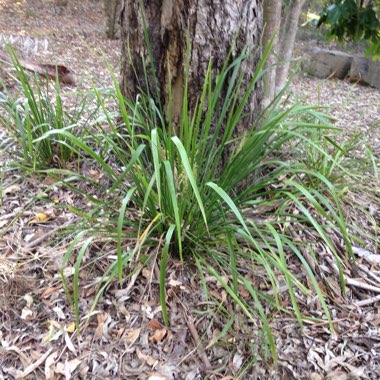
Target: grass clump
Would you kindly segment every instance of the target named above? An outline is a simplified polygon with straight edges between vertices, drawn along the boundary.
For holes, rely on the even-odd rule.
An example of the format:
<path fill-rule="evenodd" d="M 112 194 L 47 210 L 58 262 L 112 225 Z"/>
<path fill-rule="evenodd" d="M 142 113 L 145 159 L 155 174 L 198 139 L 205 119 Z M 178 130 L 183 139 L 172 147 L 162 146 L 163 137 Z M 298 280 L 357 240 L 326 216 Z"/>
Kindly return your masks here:
<path fill-rule="evenodd" d="M 49 81 L 46 82 L 46 88 L 44 88 L 40 78 L 36 75 L 30 78 L 20 63 L 13 49 L 7 48 L 16 74 L 16 79 L 21 88 L 21 95 L 14 95 L 5 89 L 0 95 L 0 120 L 10 138 L 6 147 L 10 147 L 16 142 L 17 148 L 13 152 L 20 160 L 18 161 L 25 169 L 38 170 L 54 167 L 65 167 L 66 163 L 71 162 L 76 156 L 64 134 L 57 133 L 52 136 L 47 133 L 53 130 L 62 131 L 78 129 L 78 124 L 86 108 L 84 99 L 74 112 L 69 113 L 65 111 L 63 106 L 60 85 L 58 75 L 54 87 L 54 94 L 50 94 L 49 87 Z"/>
<path fill-rule="evenodd" d="M 92 210 L 77 210 L 79 214 L 86 214 L 82 225 L 84 230 L 73 242 L 63 260 L 64 265 L 69 263 L 81 239 L 88 235 L 76 259 L 74 279 L 74 302 L 76 318 L 79 324 L 79 273 L 84 255 L 94 236 L 105 234 L 115 239 L 117 258 L 104 273 L 96 297 L 96 301 L 117 277 L 121 286 L 130 277 L 139 262 L 148 263 L 153 249 L 160 252 L 160 295 L 163 322 L 170 324 L 170 312 L 166 305 L 166 274 L 169 256 L 195 263 L 201 274 L 204 270 L 214 276 L 236 305 L 253 321 L 260 319 L 272 354 L 276 358 L 275 341 L 272 335 L 266 307 L 288 312 L 281 306 L 280 279 L 286 283 L 294 314 L 302 326 L 304 319 L 297 301 L 298 294 L 316 294 L 332 329 L 332 322 L 323 293 L 318 283 L 318 259 L 306 232 L 310 231 L 334 258 L 339 271 L 341 289 L 345 287 L 341 258 L 332 234 L 338 235 L 345 243 L 346 258 L 351 254 L 350 239 L 336 189 L 328 177 L 340 163 L 337 157 L 313 143 L 318 159 L 311 151 L 309 157 L 300 157 L 292 151 L 293 141 L 310 143 L 310 134 L 331 128 L 327 116 L 316 107 L 295 105 L 283 108 L 278 106 L 278 99 L 266 112 L 261 120 L 236 138 L 237 127 L 245 123 L 245 107 L 257 82 L 263 75 L 267 49 L 249 83 L 244 86 L 241 68 L 245 58 L 244 53 L 230 64 L 226 62 L 219 75 L 213 76 L 210 64 L 198 102 L 193 108 L 189 108 L 186 79 L 181 119 L 176 126 L 150 95 L 142 94 L 135 101 L 125 100 L 114 77 L 114 91 L 106 93 L 94 88 L 94 94 L 104 115 L 93 121 L 91 139 L 78 138 L 70 128 L 40 129 L 46 124 L 46 108 L 39 109 L 31 89 L 24 80 L 23 90 L 30 103 L 36 105 L 34 134 L 29 133 L 28 138 L 35 150 L 37 144 L 56 142 L 92 161 L 108 180 L 107 186 L 102 188 L 103 196 L 95 199 L 78 188 L 76 190 L 93 202 Z M 268 291 L 261 290 L 250 276 L 259 268 L 265 271 Z M 312 289 L 289 269 L 289 262 L 299 261 Z M 118 115 L 107 109 L 107 95 L 118 103 Z M 40 163 L 49 166 L 51 155 L 40 157 Z M 238 291 L 242 286 L 249 296 L 243 299 Z M 75 188 L 70 176 L 62 182 Z M 91 179 L 82 175 L 81 180 L 96 186 Z M 31 123 L 27 116 L 20 123 Z M 9 118 L 16 120 L 12 111 Z"/>

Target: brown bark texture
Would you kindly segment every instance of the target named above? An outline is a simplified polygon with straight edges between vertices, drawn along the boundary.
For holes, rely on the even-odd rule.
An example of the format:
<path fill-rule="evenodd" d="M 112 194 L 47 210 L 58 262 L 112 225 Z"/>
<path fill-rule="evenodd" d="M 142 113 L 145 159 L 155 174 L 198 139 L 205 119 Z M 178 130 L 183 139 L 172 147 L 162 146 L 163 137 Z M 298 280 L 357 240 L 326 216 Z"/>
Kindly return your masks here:
<path fill-rule="evenodd" d="M 150 69 L 147 90 L 142 58 L 146 62 L 148 67 L 152 67 L 147 49 L 144 33 L 144 19 L 149 38 L 155 71 L 158 82 L 159 92 L 158 96 L 165 110 L 168 105 L 168 89 L 171 82 L 174 115 L 180 115 L 182 97 L 184 89 L 185 67 L 188 35 L 190 40 L 189 101 L 190 108 L 195 104 L 196 98 L 200 96 L 202 86 L 210 59 L 212 58 L 214 74 L 220 70 L 234 41 L 233 59 L 247 46 L 251 51 L 244 67 L 247 77 L 247 83 L 255 68 L 260 55 L 260 42 L 262 31 L 262 0 L 124 0 L 121 13 L 122 33 L 122 88 L 125 96 L 134 100 L 141 90 L 156 94 L 154 82 Z M 250 101 L 251 110 L 256 109 L 262 96 L 259 87 Z"/>

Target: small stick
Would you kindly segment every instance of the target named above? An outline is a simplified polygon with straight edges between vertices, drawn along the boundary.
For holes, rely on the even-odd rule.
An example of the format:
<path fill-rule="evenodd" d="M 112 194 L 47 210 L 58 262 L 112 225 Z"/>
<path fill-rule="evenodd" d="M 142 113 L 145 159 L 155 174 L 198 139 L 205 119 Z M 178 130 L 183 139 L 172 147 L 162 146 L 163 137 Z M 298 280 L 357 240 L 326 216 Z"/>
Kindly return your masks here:
<path fill-rule="evenodd" d="M 348 285 L 364 289 L 376 292 L 376 293 L 380 293 L 380 288 L 375 286 L 371 285 L 349 278 L 345 275 L 343 275 L 346 283 Z M 336 274 L 339 274 L 339 270 L 337 266 L 331 260 L 327 259 L 332 267 Z"/>
<path fill-rule="evenodd" d="M 211 365 L 206 354 L 204 349 L 200 341 L 199 336 L 190 316 L 188 316 L 184 311 L 185 320 L 197 347 L 198 353 L 202 361 L 206 368 L 206 369 L 210 369 Z"/>
<path fill-rule="evenodd" d="M 366 300 L 356 302 L 354 305 L 359 307 L 361 306 L 365 306 L 370 305 L 375 302 L 380 301 L 380 294 L 379 294 L 376 296 L 371 298 L 367 298 Z"/>
<path fill-rule="evenodd" d="M 30 365 L 18 376 L 17 375 L 17 379 L 21 379 L 26 377 L 27 376 L 40 366 L 46 359 L 50 354 L 52 352 L 53 348 L 50 348 L 45 354 L 40 357 L 37 361 Z"/>
<path fill-rule="evenodd" d="M 26 211 L 22 212 L 18 211 L 14 211 L 10 213 L 5 215 L 0 216 L 0 221 L 1 221 L 13 218 L 16 216 L 30 216 L 34 214 L 32 211 Z"/>
<path fill-rule="evenodd" d="M 378 301 L 380 301 L 380 295 L 377 295 L 377 296 L 364 300 L 356 302 L 354 305 L 358 307 L 365 306 L 369 305 Z"/>
<path fill-rule="evenodd" d="M 379 277 L 373 273 L 364 265 L 360 263 L 355 264 L 359 267 L 359 269 L 366 273 L 367 275 L 371 277 L 375 280 L 380 284 L 380 277 Z"/>
<path fill-rule="evenodd" d="M 376 293 L 380 293 L 380 288 L 372 285 L 366 284 L 350 278 L 346 278 L 346 282 L 348 286 L 349 285 L 360 288 L 376 292 Z"/>
<path fill-rule="evenodd" d="M 50 236 L 54 234 L 61 229 L 62 229 L 67 226 L 72 222 L 68 222 L 51 230 L 47 232 L 42 236 L 31 241 L 30 243 L 26 244 L 24 248 L 29 249 L 34 247 L 39 244 L 43 241 Z"/>

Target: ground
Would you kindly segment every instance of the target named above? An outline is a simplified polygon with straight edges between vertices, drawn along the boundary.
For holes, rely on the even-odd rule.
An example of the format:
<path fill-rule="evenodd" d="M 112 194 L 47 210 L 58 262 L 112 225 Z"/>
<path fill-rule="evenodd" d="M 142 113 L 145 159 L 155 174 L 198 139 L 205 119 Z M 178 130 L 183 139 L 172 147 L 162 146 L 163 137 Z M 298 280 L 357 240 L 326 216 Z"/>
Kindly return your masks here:
<path fill-rule="evenodd" d="M 380 217 L 379 182 L 369 174 L 347 190 L 345 209 L 350 220 L 362 225 L 369 235 L 364 250 L 357 249 L 358 257 L 355 266 L 345 268 L 348 290 L 345 296 L 341 294 L 336 277 L 323 252 L 319 253 L 323 266 L 322 270 L 331 287 L 325 290 L 332 311 L 335 331 L 330 330 L 327 323 L 308 321 L 302 330 L 295 319 L 279 314 L 272 315 L 271 324 L 277 342 L 278 367 L 269 359 L 261 340 L 258 325 L 247 320 L 228 300 L 215 278 L 208 276 L 206 280 L 213 298 L 205 299 L 198 273 L 190 264 L 185 266 L 172 259 L 168 272 L 168 301 L 171 319 L 169 329 L 162 325 L 157 287 L 158 269 L 156 264 L 143 268 L 120 289 L 117 284 L 109 289 L 92 311 L 91 307 L 102 266 L 115 259 L 115 246 L 113 240 L 99 241 L 99 251 L 105 257 L 95 265 L 91 257 L 85 255 L 79 290 L 81 317 L 80 335 L 75 334 L 74 313 L 65 293 L 59 274 L 62 260 L 72 239 L 70 234 L 60 235 L 61 226 L 75 225 L 77 217 L 60 204 L 76 205 L 77 199 L 68 189 L 53 187 L 50 178 L 23 174 L 16 170 L 2 170 L 1 181 L 2 197 L 0 215 L 0 378 L 55 379 L 204 379 L 246 379 L 380 379 L 380 330 L 379 297 L 375 298 L 380 292 L 380 262 L 375 238 Z M 59 6 L 59 1 L 25 0 L 16 1 L 0 0 L 0 35 L 15 45 L 26 60 L 66 65 L 75 76 L 76 85 L 63 87 L 64 93 L 91 87 L 91 79 L 99 86 L 111 85 L 106 59 L 117 74 L 120 57 L 120 42 L 106 40 L 103 1 L 87 0 L 69 0 L 67 6 Z M 330 113 L 336 117 L 335 125 L 341 128 L 342 142 L 361 132 L 360 143 L 351 154 L 376 159 L 380 158 L 380 91 L 355 85 L 344 81 L 318 80 L 298 74 L 291 87 L 289 101 L 332 106 Z M 305 298 L 300 306 L 309 316 L 322 317 L 321 308 L 317 299 Z M 64 272 L 70 282 L 73 268 L 69 266 Z M 2 152 L 1 158 L 4 169 L 7 158 L 6 152 Z M 283 307 L 289 306 L 284 296 Z M 46 215 L 46 220 L 41 220 L 41 214 Z M 225 332 L 226 324 L 232 327 Z"/>

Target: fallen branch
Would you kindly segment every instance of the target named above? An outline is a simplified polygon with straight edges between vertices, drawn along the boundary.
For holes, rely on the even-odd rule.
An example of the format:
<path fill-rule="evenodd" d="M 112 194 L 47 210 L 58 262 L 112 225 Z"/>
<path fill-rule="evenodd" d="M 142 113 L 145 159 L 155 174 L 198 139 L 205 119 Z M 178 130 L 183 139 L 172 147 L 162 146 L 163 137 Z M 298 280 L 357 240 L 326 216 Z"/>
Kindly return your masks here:
<path fill-rule="evenodd" d="M 343 275 L 345 282 L 347 285 L 367 290 L 372 291 L 378 293 L 380 293 L 380 287 L 375 286 L 367 284 L 351 278 L 349 278 L 345 275 Z M 333 263 L 331 259 L 327 258 L 331 266 L 337 275 L 338 273 L 339 275 L 339 270 L 335 263 Z"/>
<path fill-rule="evenodd" d="M 37 74 L 43 77 L 48 77 L 55 80 L 58 76 L 58 80 L 63 83 L 73 85 L 71 84 L 75 84 L 75 80 L 70 70 L 66 66 L 62 65 L 44 64 L 40 64 L 31 60 L 27 61 L 22 59 L 18 59 L 18 62 L 21 67 L 26 70 Z M 0 50 L 0 59 L 12 65 L 13 64 L 8 55 L 4 50 Z"/>
<path fill-rule="evenodd" d="M 363 248 L 357 247 L 352 247 L 352 249 L 353 253 L 354 253 L 360 257 L 362 257 L 367 261 L 372 264 L 380 264 L 380 255 L 374 253 Z"/>

